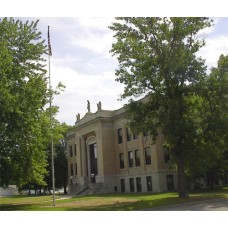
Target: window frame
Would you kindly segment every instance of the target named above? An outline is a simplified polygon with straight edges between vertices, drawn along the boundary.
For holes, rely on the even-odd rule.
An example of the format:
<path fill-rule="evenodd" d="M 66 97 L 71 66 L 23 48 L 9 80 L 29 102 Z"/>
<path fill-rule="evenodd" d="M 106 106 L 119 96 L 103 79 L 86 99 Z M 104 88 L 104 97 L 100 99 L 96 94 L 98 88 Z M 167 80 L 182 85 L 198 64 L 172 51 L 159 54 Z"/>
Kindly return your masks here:
<path fill-rule="evenodd" d="M 138 149 L 136 150 L 134 150 L 135 158 L 135 166 L 137 167 L 141 166 L 140 155 L 140 150 Z M 138 154 L 138 158 L 137 156 Z"/>
<path fill-rule="evenodd" d="M 152 177 L 153 176 L 146 176 L 147 190 L 149 192 L 153 191 Z"/>
<path fill-rule="evenodd" d="M 124 159 L 124 153 L 119 153 L 119 159 L 120 169 L 124 169 L 125 168 Z"/>
<path fill-rule="evenodd" d="M 129 180 L 130 192 L 135 192 L 134 179 L 135 178 L 129 178 Z"/>
<path fill-rule="evenodd" d="M 147 165 L 151 165 L 152 164 L 152 160 L 151 149 L 150 147 L 146 147 L 144 148 L 145 160 L 145 164 Z M 147 153 L 149 153 L 150 156 L 149 157 Z M 149 148 L 149 152 L 148 150 Z"/>
<path fill-rule="evenodd" d="M 134 158 L 133 151 L 128 151 L 128 164 L 129 168 L 135 167 L 134 166 Z"/>
<path fill-rule="evenodd" d="M 137 192 L 142 192 L 142 188 L 141 177 L 136 177 L 136 188 Z"/>
<path fill-rule="evenodd" d="M 123 142 L 123 135 L 122 128 L 118 128 L 117 130 L 118 144 L 122 144 Z"/>

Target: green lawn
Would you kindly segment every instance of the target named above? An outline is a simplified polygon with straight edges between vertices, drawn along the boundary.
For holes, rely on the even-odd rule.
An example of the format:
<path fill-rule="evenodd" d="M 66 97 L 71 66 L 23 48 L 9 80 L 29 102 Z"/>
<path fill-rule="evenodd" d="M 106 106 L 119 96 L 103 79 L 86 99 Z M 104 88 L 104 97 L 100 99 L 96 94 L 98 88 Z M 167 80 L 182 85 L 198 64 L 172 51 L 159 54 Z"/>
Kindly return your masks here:
<path fill-rule="evenodd" d="M 52 196 L 20 196 L 4 197 L 0 198 L 0 210 L 3 211 L 71 211 L 88 211 L 86 210 L 95 211 L 127 211 L 144 209 L 176 204 L 191 202 L 210 199 L 219 198 L 228 198 L 228 186 L 223 188 L 219 188 L 212 191 L 208 190 L 200 191 L 191 193 L 189 198 L 185 199 L 179 198 L 176 192 L 172 192 L 155 194 L 112 194 L 100 195 L 78 196 L 73 196 L 71 197 L 66 195 L 56 196 L 56 206 L 52 206 Z"/>

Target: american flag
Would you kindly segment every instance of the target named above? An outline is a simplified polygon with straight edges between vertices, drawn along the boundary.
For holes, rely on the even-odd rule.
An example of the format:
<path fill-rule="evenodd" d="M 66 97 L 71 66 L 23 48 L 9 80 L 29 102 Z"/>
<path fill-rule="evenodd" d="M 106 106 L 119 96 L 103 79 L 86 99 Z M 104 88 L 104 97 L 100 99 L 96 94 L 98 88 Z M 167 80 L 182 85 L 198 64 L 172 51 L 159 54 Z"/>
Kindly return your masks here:
<path fill-rule="evenodd" d="M 50 40 L 49 27 L 48 25 L 48 47 L 49 55 L 52 56 L 52 53 Z"/>

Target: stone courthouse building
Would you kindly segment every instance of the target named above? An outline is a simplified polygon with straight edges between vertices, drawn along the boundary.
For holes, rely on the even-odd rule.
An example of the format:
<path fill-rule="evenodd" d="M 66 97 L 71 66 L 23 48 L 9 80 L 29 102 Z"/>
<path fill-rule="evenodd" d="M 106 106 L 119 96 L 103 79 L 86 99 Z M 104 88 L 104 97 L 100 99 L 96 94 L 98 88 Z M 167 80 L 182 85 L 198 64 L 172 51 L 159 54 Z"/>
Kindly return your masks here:
<path fill-rule="evenodd" d="M 78 113 L 76 122 L 73 130 L 67 134 L 67 148 L 68 166 L 69 186 L 68 190 L 69 194 L 77 194 L 81 193 L 88 194 L 92 193 L 139 192 L 159 192 L 177 189 L 177 180 L 176 173 L 170 169 L 169 160 L 169 155 L 163 146 L 163 138 L 160 134 L 155 142 L 153 143 L 151 135 L 142 134 L 136 135 L 131 133 L 127 125 L 128 121 L 124 116 L 125 112 L 124 108 L 112 111 L 102 110 L 100 101 L 97 105 L 97 110 L 94 114 L 90 110 L 90 104 L 87 100 L 87 107 L 88 111 L 82 119 Z"/>

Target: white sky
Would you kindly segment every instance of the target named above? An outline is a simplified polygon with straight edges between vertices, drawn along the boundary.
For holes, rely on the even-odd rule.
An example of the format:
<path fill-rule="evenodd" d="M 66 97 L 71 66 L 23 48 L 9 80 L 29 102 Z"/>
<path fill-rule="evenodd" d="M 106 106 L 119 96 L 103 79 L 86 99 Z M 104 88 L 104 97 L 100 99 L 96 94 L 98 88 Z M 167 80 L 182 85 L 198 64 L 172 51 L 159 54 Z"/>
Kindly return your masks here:
<path fill-rule="evenodd" d="M 68 0 L 65 5 L 58 6 L 58 1 L 50 1 L 52 4 L 42 0 L 37 5 L 39 11 L 44 11 L 44 16 L 38 16 L 34 17 L 33 15 L 42 15 L 33 8 L 25 11 L 23 17 L 15 4 L 8 15 L 3 11 L 3 16 L 19 16 L 23 20 L 29 16 L 28 20 L 34 20 L 39 19 L 38 28 L 43 34 L 43 38 L 47 40 L 47 27 L 50 26 L 50 32 L 52 52 L 51 63 L 51 72 L 52 86 L 54 87 L 61 81 L 66 87 L 64 92 L 54 98 L 54 104 L 59 106 L 59 112 L 56 118 L 61 122 L 65 122 L 71 125 L 75 123 L 77 112 L 83 117 L 87 111 L 87 100 L 89 100 L 91 105 L 91 111 L 96 112 L 97 108 L 95 104 L 101 101 L 103 110 L 112 110 L 120 108 L 128 101 L 118 101 L 119 96 L 123 91 L 123 85 L 115 81 L 115 69 L 119 66 L 116 57 L 112 57 L 110 51 L 113 41 L 113 32 L 108 27 L 114 20 L 114 16 L 122 16 L 124 8 L 126 13 L 125 16 L 130 16 L 124 7 L 129 6 L 119 1 L 110 1 L 108 5 L 106 1 L 95 1 L 104 4 L 100 7 L 87 0 L 79 4 L 67 5 Z M 228 18 L 215 18 L 215 26 L 205 31 L 207 45 L 202 50 L 200 54 L 206 61 L 209 68 L 216 65 L 219 55 L 228 51 Z M 143 0 L 130 11 L 132 16 L 142 16 L 142 7 L 148 16 L 148 7 L 149 1 Z M 165 13 L 167 16 L 167 9 L 160 11 L 161 17 Z M 157 14 L 157 9 L 153 9 L 153 16 Z M 111 7 L 114 7 L 114 13 L 110 13 Z M 56 6 L 59 7 L 56 14 L 52 9 L 56 10 Z M 217 14 L 217 11 L 213 11 L 213 16 Z M 50 11 L 51 17 L 46 17 Z M 217 9 L 213 6 L 211 10 Z M 80 8 L 83 8 L 81 15 Z M 26 3 L 30 1 L 22 0 Z"/>

